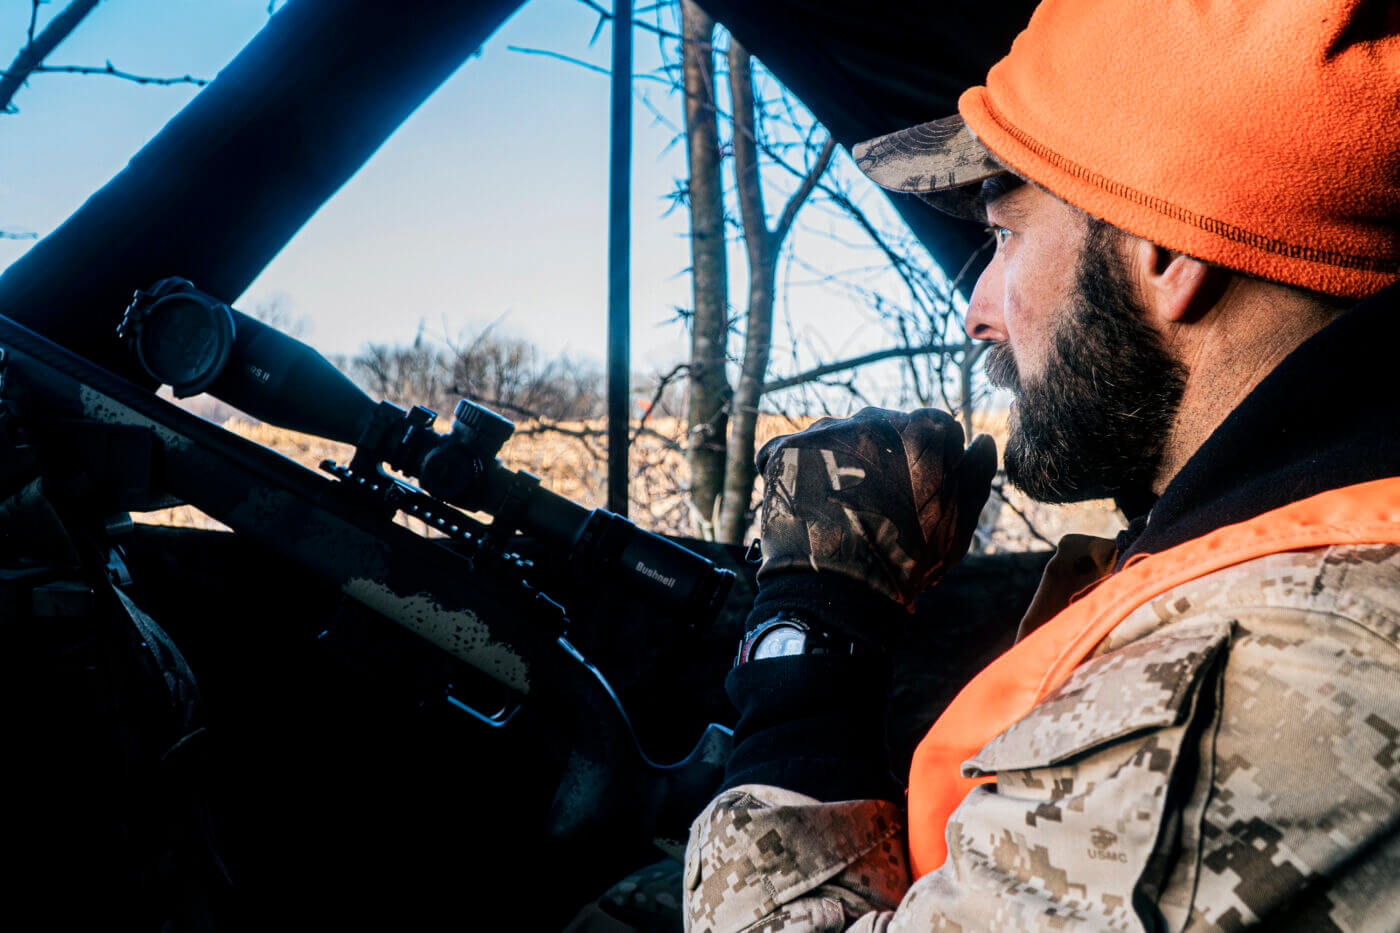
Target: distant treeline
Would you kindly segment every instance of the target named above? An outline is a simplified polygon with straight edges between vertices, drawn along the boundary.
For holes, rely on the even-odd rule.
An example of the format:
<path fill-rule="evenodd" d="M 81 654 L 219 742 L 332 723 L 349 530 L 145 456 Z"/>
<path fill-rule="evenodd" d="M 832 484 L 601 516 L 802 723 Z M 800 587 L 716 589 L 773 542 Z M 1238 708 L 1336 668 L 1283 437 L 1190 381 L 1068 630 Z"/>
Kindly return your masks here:
<path fill-rule="evenodd" d="M 514 418 L 544 418 L 554 420 L 582 420 L 601 416 L 605 407 L 603 369 L 595 362 L 566 355 L 547 357 L 535 344 L 520 338 L 496 334 L 489 329 L 471 338 L 443 343 L 420 335 L 410 343 L 371 343 L 342 363 L 344 370 L 373 397 L 386 399 L 402 406 L 424 405 L 442 414 L 450 412 L 459 398 L 468 397 Z"/>

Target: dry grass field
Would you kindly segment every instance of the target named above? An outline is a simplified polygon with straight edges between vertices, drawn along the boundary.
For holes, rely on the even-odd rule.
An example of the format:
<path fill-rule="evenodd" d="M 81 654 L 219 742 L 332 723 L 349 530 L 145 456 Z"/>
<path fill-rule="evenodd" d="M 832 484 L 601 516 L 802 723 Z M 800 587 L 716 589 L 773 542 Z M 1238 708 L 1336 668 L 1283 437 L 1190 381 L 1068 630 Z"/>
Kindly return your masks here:
<path fill-rule="evenodd" d="M 606 441 L 603 423 L 599 422 L 522 423 L 500 454 L 505 466 L 538 474 L 547 488 L 590 507 L 602 506 L 605 487 Z M 1122 519 L 1109 501 L 1054 507 L 1032 502 L 1009 486 L 1002 489 L 1001 478 L 981 518 L 976 549 L 985 552 L 1043 550 L 1068 531 L 1109 536 L 1122 527 Z M 683 430 L 677 418 L 653 418 L 635 430 L 631 463 L 632 519 L 645 528 L 671 534 L 694 534 L 685 492 L 687 472 L 680 446 Z M 234 417 L 224 421 L 224 428 L 274 449 L 313 470 L 325 458 L 347 463 L 353 451 L 348 446 Z M 137 516 L 145 522 L 220 529 L 220 524 L 189 506 Z M 811 419 L 794 420 L 780 415 L 764 415 L 758 427 L 759 445 L 774 436 L 803 428 Z M 1002 447 L 1006 433 L 1006 413 L 991 413 L 975 421 L 979 433 L 990 433 Z"/>

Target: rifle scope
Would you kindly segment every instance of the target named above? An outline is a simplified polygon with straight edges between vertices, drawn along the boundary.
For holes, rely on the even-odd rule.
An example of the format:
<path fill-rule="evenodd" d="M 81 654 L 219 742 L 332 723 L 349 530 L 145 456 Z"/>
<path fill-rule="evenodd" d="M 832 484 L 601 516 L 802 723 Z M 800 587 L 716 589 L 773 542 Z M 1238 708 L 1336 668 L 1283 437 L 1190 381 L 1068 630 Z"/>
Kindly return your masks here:
<path fill-rule="evenodd" d="M 382 463 L 418 479 L 426 492 L 460 508 L 492 514 L 494 532 L 506 535 L 517 529 L 541 543 L 585 580 L 614 579 L 695 626 L 707 625 L 718 614 L 735 576 L 698 554 L 604 509 L 590 510 L 543 488 L 535 476 L 503 467 L 496 455 L 515 425 L 489 409 L 464 399 L 457 405 L 450 433 L 434 430 L 435 413 L 420 406 L 406 412 L 389 402 L 376 403 L 315 349 L 202 293 L 185 279 L 167 279 L 134 297 L 118 332 L 148 374 L 183 397 L 204 391 L 269 424 L 356 446 L 349 473 L 382 475 Z"/>

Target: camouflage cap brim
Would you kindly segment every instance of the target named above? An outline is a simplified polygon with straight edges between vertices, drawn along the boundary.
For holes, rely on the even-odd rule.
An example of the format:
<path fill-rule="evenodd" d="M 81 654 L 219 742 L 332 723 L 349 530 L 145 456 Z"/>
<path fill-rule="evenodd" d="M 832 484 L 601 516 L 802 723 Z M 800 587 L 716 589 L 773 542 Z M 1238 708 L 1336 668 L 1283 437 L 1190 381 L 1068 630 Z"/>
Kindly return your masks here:
<path fill-rule="evenodd" d="M 853 150 L 857 165 L 867 176 L 884 188 L 917 195 L 939 209 L 959 217 L 985 222 L 985 212 L 979 197 L 981 182 L 1008 170 L 970 130 L 960 115 L 953 115 L 860 143 Z"/>

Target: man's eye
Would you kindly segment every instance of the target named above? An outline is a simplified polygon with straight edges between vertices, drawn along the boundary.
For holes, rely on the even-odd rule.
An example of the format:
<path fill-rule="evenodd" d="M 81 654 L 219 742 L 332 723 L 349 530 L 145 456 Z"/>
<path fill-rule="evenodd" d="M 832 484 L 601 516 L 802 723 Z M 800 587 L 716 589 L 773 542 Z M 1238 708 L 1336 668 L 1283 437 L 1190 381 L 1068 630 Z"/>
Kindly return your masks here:
<path fill-rule="evenodd" d="M 986 228 L 987 232 L 995 239 L 998 248 L 1004 245 L 1005 241 L 1013 233 L 1008 228 L 1000 226 L 993 225 Z"/>

